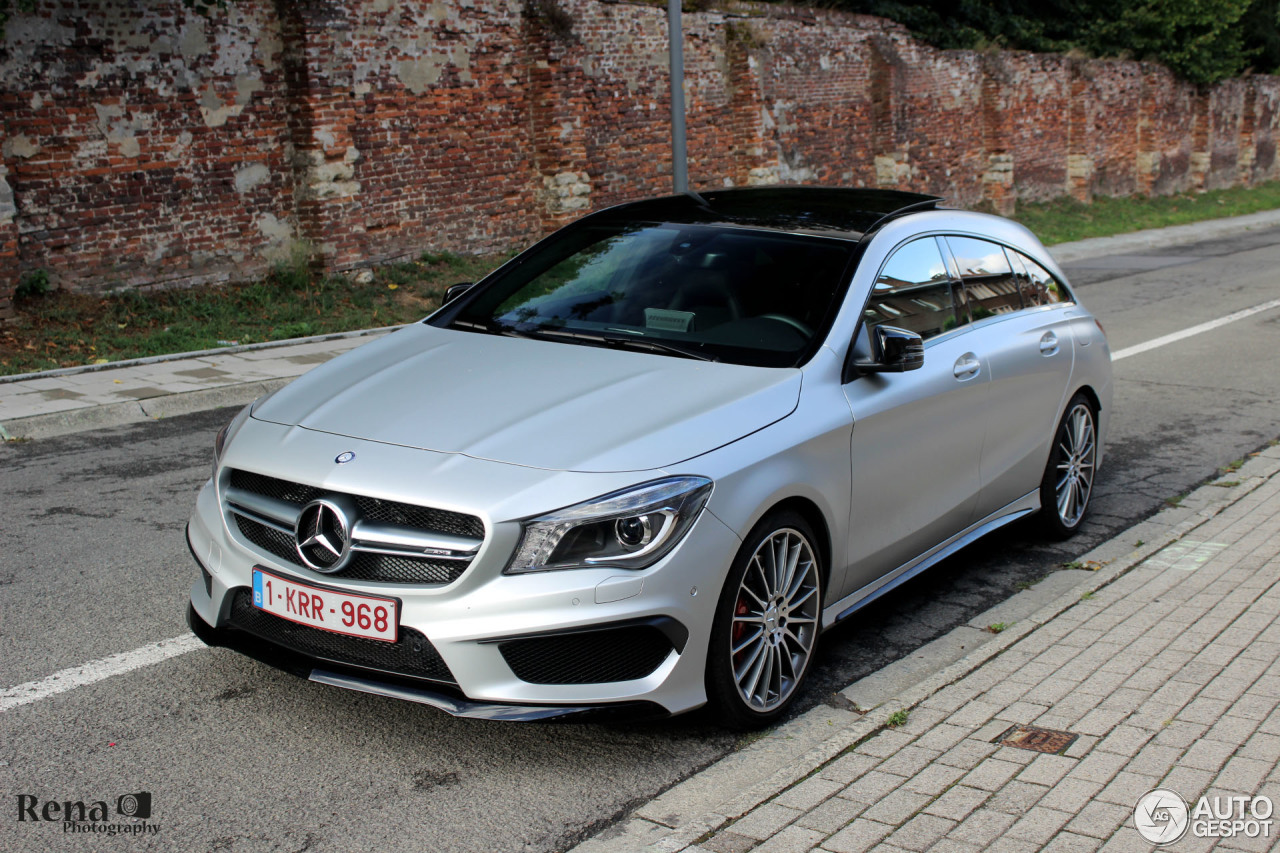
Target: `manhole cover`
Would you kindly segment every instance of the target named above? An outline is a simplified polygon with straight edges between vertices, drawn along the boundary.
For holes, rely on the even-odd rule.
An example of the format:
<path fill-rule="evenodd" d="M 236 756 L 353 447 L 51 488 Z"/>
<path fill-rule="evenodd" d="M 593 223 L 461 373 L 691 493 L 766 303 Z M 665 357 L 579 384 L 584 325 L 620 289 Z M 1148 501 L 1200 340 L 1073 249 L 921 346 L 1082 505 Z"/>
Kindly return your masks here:
<path fill-rule="evenodd" d="M 993 742 L 1009 746 L 1050 754 L 1063 754 L 1077 739 L 1079 735 L 1068 732 L 1046 729 L 1032 726 L 1013 726 L 996 737 Z"/>

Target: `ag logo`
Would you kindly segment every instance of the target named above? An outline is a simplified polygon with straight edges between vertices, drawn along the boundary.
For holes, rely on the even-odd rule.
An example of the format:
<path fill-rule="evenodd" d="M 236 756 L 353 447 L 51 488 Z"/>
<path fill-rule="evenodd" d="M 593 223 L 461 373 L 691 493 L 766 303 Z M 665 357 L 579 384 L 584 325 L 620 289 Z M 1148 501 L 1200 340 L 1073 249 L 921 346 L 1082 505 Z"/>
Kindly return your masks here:
<path fill-rule="evenodd" d="M 1167 789 L 1157 788 L 1143 795 L 1138 801 L 1134 810 L 1134 825 L 1145 840 L 1157 845 L 1164 845 L 1178 841 L 1186 834 L 1189 824 L 1189 810 L 1184 800 L 1176 793 Z"/>

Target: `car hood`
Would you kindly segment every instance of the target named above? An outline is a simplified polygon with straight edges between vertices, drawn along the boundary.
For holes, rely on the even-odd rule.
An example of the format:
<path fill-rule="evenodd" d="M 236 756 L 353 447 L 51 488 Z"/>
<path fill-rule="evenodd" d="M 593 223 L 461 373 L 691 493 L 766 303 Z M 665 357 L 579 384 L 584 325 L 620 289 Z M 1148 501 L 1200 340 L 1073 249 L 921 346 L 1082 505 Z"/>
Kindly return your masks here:
<path fill-rule="evenodd" d="M 802 378 L 799 369 L 758 368 L 556 342 L 488 335 L 415 324 L 321 365 L 271 396 L 252 411 L 255 419 L 373 441 L 551 470 L 609 472 L 665 468 L 717 448 L 786 417 L 797 405 Z"/>

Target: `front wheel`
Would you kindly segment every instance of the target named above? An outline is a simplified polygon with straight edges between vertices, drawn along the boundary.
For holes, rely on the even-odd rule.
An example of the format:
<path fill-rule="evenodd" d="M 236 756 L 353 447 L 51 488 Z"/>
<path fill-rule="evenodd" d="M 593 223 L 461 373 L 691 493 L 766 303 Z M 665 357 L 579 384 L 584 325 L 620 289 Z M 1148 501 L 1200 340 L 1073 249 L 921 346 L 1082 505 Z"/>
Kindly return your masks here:
<path fill-rule="evenodd" d="M 1073 535 L 1079 528 L 1089 504 L 1096 471 L 1097 447 L 1096 412 L 1085 394 L 1076 394 L 1071 400 L 1055 433 L 1053 444 L 1041 483 L 1042 527 L 1051 538 L 1065 539 Z"/>
<path fill-rule="evenodd" d="M 820 625 L 822 569 L 813 531 L 804 519 L 792 511 L 767 515 L 750 533 L 736 557 L 718 603 L 709 652 L 706 677 L 709 702 L 718 721 L 730 728 L 749 731 L 779 719 L 797 694 L 813 660 Z"/>

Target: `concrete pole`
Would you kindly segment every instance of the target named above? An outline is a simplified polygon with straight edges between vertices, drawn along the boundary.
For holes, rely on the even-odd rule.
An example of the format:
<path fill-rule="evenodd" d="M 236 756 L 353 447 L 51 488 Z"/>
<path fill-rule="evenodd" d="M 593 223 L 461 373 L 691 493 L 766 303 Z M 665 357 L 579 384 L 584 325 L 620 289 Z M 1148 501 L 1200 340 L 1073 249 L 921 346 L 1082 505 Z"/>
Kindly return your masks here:
<path fill-rule="evenodd" d="M 683 86 L 684 77 L 683 42 L 681 20 L 682 0 L 668 0 L 668 7 L 671 109 L 673 173 L 673 189 L 678 195 L 689 190 L 688 177 L 684 95 Z"/>

